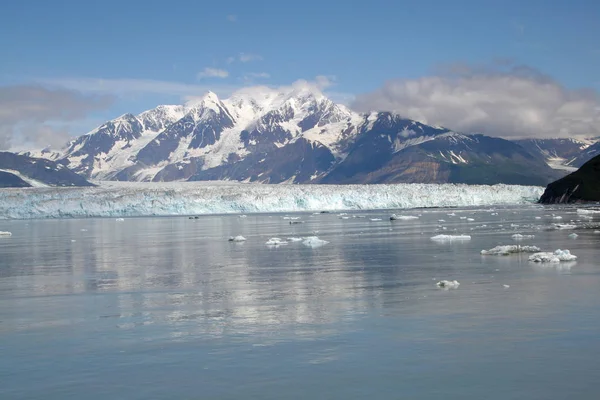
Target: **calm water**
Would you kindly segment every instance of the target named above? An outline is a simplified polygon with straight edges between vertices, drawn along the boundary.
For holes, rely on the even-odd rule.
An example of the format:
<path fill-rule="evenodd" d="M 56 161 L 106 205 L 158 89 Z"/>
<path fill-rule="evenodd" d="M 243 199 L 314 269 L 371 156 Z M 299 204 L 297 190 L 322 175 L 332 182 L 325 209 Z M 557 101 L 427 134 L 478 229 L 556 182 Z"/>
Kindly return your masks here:
<path fill-rule="evenodd" d="M 388 212 L 350 213 L 347 221 L 334 214 L 300 214 L 305 224 L 292 225 L 280 215 L 213 216 L 192 220 L 186 218 L 153 218 L 13 221 L 0 221 L 0 230 L 12 231 L 12 238 L 0 238 L 0 399 L 297 399 L 597 399 L 600 356 L 600 236 L 591 230 L 577 230 L 578 239 L 568 238 L 570 231 L 545 229 L 553 223 L 579 219 L 574 210 L 530 207 L 489 210 L 413 210 L 402 214 L 421 215 L 417 221 L 388 221 Z M 502 244 L 514 244 L 512 233 L 535 234 L 535 239 L 521 242 L 551 250 L 568 248 L 580 258 L 575 264 L 541 267 L 527 262 L 527 256 L 483 257 L 478 252 Z M 317 249 L 295 243 L 271 249 L 264 245 L 270 237 L 309 236 L 313 232 L 330 243 Z M 471 242 L 435 243 L 429 237 L 439 233 L 464 233 L 472 235 Z M 441 279 L 456 279 L 462 283 L 457 290 L 439 290 L 434 283 Z M 246 243 L 227 242 L 230 235 L 245 235 Z M 561 221 L 553 219 L 552 213 L 563 216 Z"/>

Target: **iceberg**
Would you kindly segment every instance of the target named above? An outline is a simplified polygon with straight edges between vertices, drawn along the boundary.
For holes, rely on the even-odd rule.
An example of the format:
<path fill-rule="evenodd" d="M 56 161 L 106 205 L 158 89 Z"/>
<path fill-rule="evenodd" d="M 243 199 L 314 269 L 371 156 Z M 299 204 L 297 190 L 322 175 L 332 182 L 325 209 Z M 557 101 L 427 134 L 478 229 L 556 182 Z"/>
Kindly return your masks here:
<path fill-rule="evenodd" d="M 579 236 L 575 233 L 572 233 L 567 236 L 572 239 L 575 239 Z"/>
<path fill-rule="evenodd" d="M 303 245 L 308 247 L 315 248 L 323 246 L 329 243 L 328 241 L 323 240 L 316 236 L 312 236 L 310 237 L 306 237 L 302 242 Z"/>
<path fill-rule="evenodd" d="M 543 187 L 508 185 L 421 184 L 343 185 L 280 185 L 233 183 L 216 184 L 203 182 L 142 183 L 138 182 L 101 182 L 95 187 L 61 188 L 29 188 L 0 190 L 0 218 L 17 219 L 40 218 L 116 217 L 233 214 L 335 210 L 407 209 L 421 207 L 453 207 L 530 204 L 536 202 L 543 193 Z"/>
<path fill-rule="evenodd" d="M 436 241 L 442 241 L 440 242 L 447 241 L 462 241 L 471 240 L 471 236 L 467 235 L 447 235 L 442 234 L 431 237 L 431 240 Z"/>
<path fill-rule="evenodd" d="M 535 262 L 546 263 L 558 263 L 562 261 L 574 261 L 578 258 L 576 256 L 571 254 L 569 250 L 563 250 L 559 249 L 554 252 L 541 252 L 533 254 L 529 257 L 529 261 Z"/>
<path fill-rule="evenodd" d="M 390 217 L 390 220 L 416 220 L 420 218 L 416 216 L 409 216 L 392 214 Z"/>
<path fill-rule="evenodd" d="M 240 236 L 230 237 L 229 240 L 231 242 L 242 242 L 246 241 L 246 238 L 244 236 L 238 235 Z"/>
<path fill-rule="evenodd" d="M 576 225 L 570 224 L 555 224 L 553 225 L 555 229 L 559 229 L 563 230 L 570 229 L 576 229 L 577 227 Z"/>
<path fill-rule="evenodd" d="M 460 284 L 458 281 L 454 280 L 454 281 L 443 280 L 436 283 L 437 286 L 444 289 L 456 289 L 458 288 Z"/>
<path fill-rule="evenodd" d="M 527 239 L 531 239 L 535 238 L 535 235 L 528 235 L 518 234 L 514 234 L 513 236 L 512 234 L 512 239 L 518 241 Z"/>
<path fill-rule="evenodd" d="M 7 231 L 0 231 L 0 237 L 8 237 L 12 236 L 12 233 Z"/>
<path fill-rule="evenodd" d="M 268 246 L 272 247 L 276 247 L 282 245 L 287 245 L 288 243 L 287 241 L 280 239 L 282 238 L 272 237 L 274 238 L 270 238 L 265 244 Z"/>
<path fill-rule="evenodd" d="M 495 255 L 506 256 L 511 254 L 526 253 L 534 253 L 539 252 L 542 250 L 535 246 L 506 245 L 501 246 L 497 246 L 489 250 L 482 250 L 481 253 L 483 255 Z"/>

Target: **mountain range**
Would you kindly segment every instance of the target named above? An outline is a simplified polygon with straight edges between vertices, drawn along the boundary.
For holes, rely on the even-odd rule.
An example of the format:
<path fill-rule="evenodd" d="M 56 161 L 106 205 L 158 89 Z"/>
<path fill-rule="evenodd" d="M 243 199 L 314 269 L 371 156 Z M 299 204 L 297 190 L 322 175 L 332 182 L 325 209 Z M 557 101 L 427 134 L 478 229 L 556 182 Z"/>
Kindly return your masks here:
<path fill-rule="evenodd" d="M 511 141 L 483 135 L 458 133 L 446 128 L 426 125 L 389 112 L 357 113 L 342 105 L 335 103 L 310 86 L 296 86 L 282 91 L 254 88 L 242 89 L 225 100 L 210 92 L 199 99 L 186 105 L 163 105 L 137 115 L 125 114 L 69 142 L 60 152 L 44 151 L 22 153 L 27 156 L 45 158 L 61 164 L 87 179 L 133 181 L 229 180 L 268 183 L 397 183 L 404 182 L 493 184 L 497 183 L 545 185 L 579 166 L 599 152 L 600 143 L 595 140 L 556 139 Z"/>

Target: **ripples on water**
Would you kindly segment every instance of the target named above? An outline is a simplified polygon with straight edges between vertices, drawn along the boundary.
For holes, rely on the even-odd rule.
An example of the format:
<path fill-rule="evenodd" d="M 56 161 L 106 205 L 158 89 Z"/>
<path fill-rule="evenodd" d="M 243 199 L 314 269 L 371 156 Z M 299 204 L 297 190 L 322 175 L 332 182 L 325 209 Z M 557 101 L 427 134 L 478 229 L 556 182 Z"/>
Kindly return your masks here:
<path fill-rule="evenodd" d="M 389 221 L 387 212 L 349 213 L 346 220 L 335 214 L 300 214 L 303 223 L 291 225 L 284 215 L 214 216 L 198 218 L 156 218 L 0 221 L 0 230 L 12 231 L 14 236 L 0 240 L 0 398 L 91 399 L 254 398 L 258 399 L 323 398 L 376 398 L 595 399 L 600 349 L 600 266 L 600 236 L 591 229 L 578 229 L 576 240 L 567 236 L 574 231 L 549 229 L 556 222 L 593 226 L 598 220 L 583 219 L 572 209 L 528 208 L 413 210 L 396 214 L 420 216 L 417 220 Z M 527 254 L 502 257 L 479 255 L 480 250 L 514 242 L 513 233 L 534 234 L 535 238 L 518 243 L 536 245 L 547 251 L 566 248 L 579 257 L 576 262 L 544 267 L 527 262 Z M 298 237 L 315 235 L 330 242 L 321 248 L 309 248 L 299 242 L 277 247 L 264 245 L 270 237 Z M 436 234 L 469 234 L 472 240 L 449 243 L 429 240 Z M 444 278 L 462 283 L 457 290 L 439 290 L 435 284 Z M 229 236 L 245 235 L 247 242 L 231 243 Z"/>

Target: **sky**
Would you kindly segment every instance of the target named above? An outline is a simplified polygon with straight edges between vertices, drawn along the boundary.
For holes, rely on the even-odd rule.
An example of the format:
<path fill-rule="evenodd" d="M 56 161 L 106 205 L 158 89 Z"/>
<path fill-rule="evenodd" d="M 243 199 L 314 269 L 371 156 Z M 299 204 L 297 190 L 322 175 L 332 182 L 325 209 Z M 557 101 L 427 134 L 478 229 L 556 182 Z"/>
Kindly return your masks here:
<path fill-rule="evenodd" d="M 506 137 L 600 136 L 600 114 L 600 2 L 581 0 L 524 1 L 444 0 L 347 2 L 322 0 L 294 2 L 270 1 L 107 1 L 103 2 L 22 0 L 3 3 L 0 19 L 0 149 L 52 144 L 55 148 L 70 137 L 85 133 L 104 121 L 128 112 L 137 113 L 161 104 L 180 104 L 211 89 L 223 98 L 241 87 L 257 85 L 284 86 L 299 80 L 330 82 L 324 90 L 329 97 L 359 111 L 378 110 L 395 111 L 407 117 L 468 132 L 478 132 Z"/>

